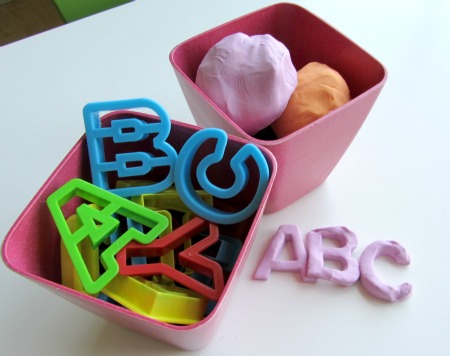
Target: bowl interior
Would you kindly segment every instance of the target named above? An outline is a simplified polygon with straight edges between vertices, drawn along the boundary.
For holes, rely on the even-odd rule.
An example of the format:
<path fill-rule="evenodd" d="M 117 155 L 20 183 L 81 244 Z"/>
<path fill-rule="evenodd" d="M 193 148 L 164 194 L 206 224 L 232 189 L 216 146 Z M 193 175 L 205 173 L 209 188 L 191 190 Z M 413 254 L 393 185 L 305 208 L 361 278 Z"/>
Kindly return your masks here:
<path fill-rule="evenodd" d="M 345 79 L 350 89 L 352 98 L 355 98 L 381 82 L 385 77 L 386 73 L 382 65 L 358 46 L 320 19 L 306 10 L 296 5 L 283 3 L 267 7 L 226 23 L 192 38 L 174 48 L 170 57 L 173 66 L 196 90 L 201 91 L 195 84 L 197 70 L 206 53 L 212 46 L 223 38 L 237 32 L 242 32 L 248 35 L 263 34 L 270 34 L 285 45 L 289 49 L 294 66 L 298 70 L 311 61 L 325 63 L 339 72 Z"/>
<path fill-rule="evenodd" d="M 90 182 L 90 171 L 87 147 L 84 135 L 76 144 L 38 192 L 15 223 L 4 240 L 2 251 L 3 260 L 9 268 L 33 280 L 44 284 L 59 291 L 67 288 L 61 285 L 60 248 L 60 237 L 46 204 L 46 200 L 48 196 L 72 178 L 81 178 Z M 268 162 L 271 176 L 263 201 L 255 214 L 243 221 L 232 225 L 219 225 L 219 233 L 240 239 L 243 246 L 234 268 L 229 272 L 224 272 L 224 277 L 227 284 L 243 260 L 247 253 L 273 181 L 276 165 L 270 153 L 263 148 L 261 148 Z M 201 128 L 186 124 L 172 121 L 172 126 L 168 141 L 178 152 L 189 137 Z M 250 186 L 235 198 L 228 201 L 217 201 L 217 207 L 224 210 L 234 210 L 243 208 L 251 197 L 254 187 Z M 229 168 L 226 163 L 220 163 L 211 167 L 209 171 L 211 181 L 222 181 L 224 185 L 230 183 L 232 174 L 224 174 Z M 246 142 L 242 140 L 229 138 L 225 153 L 224 162 L 230 159 Z M 131 149 L 125 144 L 120 145 L 105 141 L 105 150 L 110 156 Z M 152 170 L 150 175 L 142 178 L 154 180 L 164 179 L 166 172 L 162 170 Z M 71 289 L 69 293 L 77 295 L 83 299 L 92 299 L 92 303 L 99 303 L 96 298 L 84 295 Z M 211 141 L 210 147 L 206 146 L 196 158 L 198 160 L 205 156 L 214 146 Z M 257 174 L 256 165 L 249 161 L 249 171 L 251 176 Z M 144 115 L 139 118 L 149 122 L 156 122 L 158 119 L 149 115 Z M 106 115 L 102 121 L 104 126 L 108 126 L 111 118 Z M 134 150 L 144 149 L 145 142 L 133 146 Z M 111 176 L 110 179 L 113 184 L 117 177 Z M 128 115 L 125 111 L 114 115 Z M 72 211 L 65 211 L 64 214 L 71 215 Z M 150 152 L 156 156 L 158 152 Z"/>

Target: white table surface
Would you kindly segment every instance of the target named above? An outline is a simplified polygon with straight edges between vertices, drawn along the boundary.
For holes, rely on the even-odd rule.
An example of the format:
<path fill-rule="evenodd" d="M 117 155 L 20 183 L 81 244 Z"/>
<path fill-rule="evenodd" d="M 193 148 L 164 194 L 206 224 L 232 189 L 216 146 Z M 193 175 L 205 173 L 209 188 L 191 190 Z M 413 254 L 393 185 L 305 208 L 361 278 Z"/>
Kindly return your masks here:
<path fill-rule="evenodd" d="M 450 71 L 450 1 L 306 1 L 298 3 L 333 25 L 388 67 L 389 79 L 363 127 L 342 160 L 324 184 L 286 209 L 263 217 L 257 237 L 216 334 L 206 348 L 196 351 L 195 355 L 450 355 L 450 236 L 448 225 L 450 218 L 450 119 L 448 115 Z M 88 102 L 146 96 L 160 102 L 174 119 L 194 123 L 168 59 L 170 50 L 184 40 L 233 18 L 268 5 L 271 1 L 139 0 L 130 4 L 0 48 L 0 146 L 1 158 L 0 193 L 0 236 L 4 236 L 34 194 L 83 132 L 81 109 Z M 180 354 L 184 351 L 132 332 L 80 309 L 37 285 L 10 271 L 0 263 L 0 343 L 3 355 L 95 355 Z M 272 272 L 267 282 L 254 281 L 251 277 L 268 242 L 280 224 L 297 224 L 304 233 L 315 228 L 344 224 L 358 235 L 359 246 L 353 255 L 357 258 L 368 244 L 376 240 L 397 240 L 407 249 L 411 257 L 410 267 L 400 267 L 378 260 L 377 269 L 384 280 L 394 284 L 407 281 L 414 285 L 412 298 L 396 304 L 382 303 L 368 296 L 359 285 L 342 288 L 323 281 L 315 285 L 302 284 L 290 273 Z"/>

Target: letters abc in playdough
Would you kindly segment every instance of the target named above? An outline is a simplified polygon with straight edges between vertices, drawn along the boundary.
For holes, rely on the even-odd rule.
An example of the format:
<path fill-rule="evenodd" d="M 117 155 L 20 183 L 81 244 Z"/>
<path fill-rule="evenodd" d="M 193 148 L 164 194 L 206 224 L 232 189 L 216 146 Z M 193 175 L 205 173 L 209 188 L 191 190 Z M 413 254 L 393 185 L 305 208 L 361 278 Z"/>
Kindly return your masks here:
<path fill-rule="evenodd" d="M 213 46 L 203 59 L 197 71 L 195 83 L 225 114 L 247 133 L 252 135 L 268 126 L 282 114 L 292 93 L 297 85 L 297 73 L 292 63 L 289 51 L 286 46 L 268 34 L 251 36 L 241 33 L 235 33 L 224 38 Z"/>
<path fill-rule="evenodd" d="M 369 245 L 363 252 L 358 263 L 352 256 L 352 252 L 357 246 L 357 239 L 355 233 L 344 227 L 330 227 L 313 230 L 306 235 L 306 249 L 300 231 L 295 225 L 281 225 L 269 244 L 253 276 L 257 280 L 267 280 L 271 271 L 277 271 L 296 272 L 302 282 L 314 282 L 320 279 L 331 281 L 344 286 L 349 286 L 355 283 L 360 276 L 362 285 L 369 294 L 376 298 L 390 302 L 395 302 L 403 300 L 410 296 L 412 292 L 412 284 L 406 283 L 396 286 L 389 285 L 380 279 L 375 272 L 374 265 L 375 259 L 384 255 L 397 264 L 402 265 L 408 265 L 410 260 L 405 248 L 393 241 L 377 241 Z M 287 242 L 291 242 L 293 253 L 293 260 L 279 260 L 278 257 Z M 340 246 L 328 247 L 323 246 L 323 239 L 331 239 L 338 242 Z M 326 260 L 334 261 L 341 265 L 341 269 L 331 268 L 324 265 Z"/>

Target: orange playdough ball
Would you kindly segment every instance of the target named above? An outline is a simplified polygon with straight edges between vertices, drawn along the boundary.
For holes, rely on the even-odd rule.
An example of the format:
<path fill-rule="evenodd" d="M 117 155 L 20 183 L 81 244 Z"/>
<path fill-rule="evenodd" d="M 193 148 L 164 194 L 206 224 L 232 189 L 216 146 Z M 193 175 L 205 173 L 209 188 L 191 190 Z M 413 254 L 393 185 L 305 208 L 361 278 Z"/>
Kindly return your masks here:
<path fill-rule="evenodd" d="M 351 99 L 349 89 L 343 77 L 335 70 L 324 64 L 316 62 L 310 62 L 297 72 L 298 84 L 281 116 L 273 122 L 271 126 L 276 135 L 280 138 L 285 136 L 309 124 L 333 110 L 346 103 Z"/>

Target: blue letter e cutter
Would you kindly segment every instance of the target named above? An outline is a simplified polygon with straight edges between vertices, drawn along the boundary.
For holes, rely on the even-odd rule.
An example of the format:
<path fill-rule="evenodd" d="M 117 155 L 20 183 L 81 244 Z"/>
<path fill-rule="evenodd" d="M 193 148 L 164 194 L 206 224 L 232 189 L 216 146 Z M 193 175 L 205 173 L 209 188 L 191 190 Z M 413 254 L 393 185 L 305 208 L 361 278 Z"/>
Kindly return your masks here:
<path fill-rule="evenodd" d="M 165 190 L 174 183 L 174 170 L 177 159 L 177 151 L 166 141 L 169 135 L 171 127 L 170 119 L 164 109 L 157 103 L 149 99 L 136 99 L 91 103 L 84 106 L 83 113 L 93 184 L 123 197 L 129 197 L 138 195 L 155 193 Z M 120 188 L 110 187 L 109 174 L 115 173 L 119 179 L 143 178 L 151 172 L 153 168 L 164 167 L 164 177 L 159 176 L 147 185 Z M 141 113 L 131 111 L 111 119 L 110 126 L 102 126 L 100 112 L 128 109 L 134 108 L 148 108 L 155 112 L 159 118 L 159 122 L 148 122 L 138 118 L 146 115 Z M 105 142 L 108 138 L 115 145 L 124 144 L 120 147 L 134 147 L 129 143 L 137 143 L 144 140 L 149 141 L 144 150 L 141 142 L 135 152 L 133 148 L 115 154 L 115 158 L 108 160 L 105 151 Z"/>

